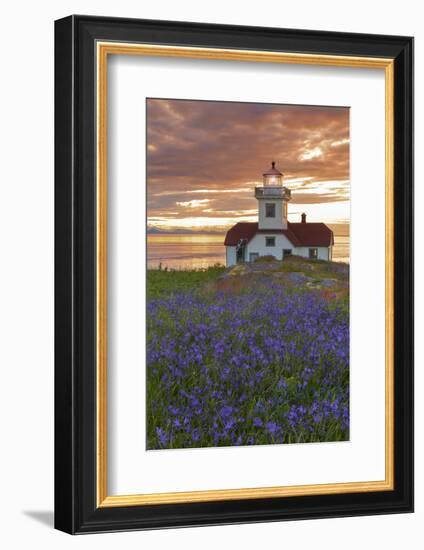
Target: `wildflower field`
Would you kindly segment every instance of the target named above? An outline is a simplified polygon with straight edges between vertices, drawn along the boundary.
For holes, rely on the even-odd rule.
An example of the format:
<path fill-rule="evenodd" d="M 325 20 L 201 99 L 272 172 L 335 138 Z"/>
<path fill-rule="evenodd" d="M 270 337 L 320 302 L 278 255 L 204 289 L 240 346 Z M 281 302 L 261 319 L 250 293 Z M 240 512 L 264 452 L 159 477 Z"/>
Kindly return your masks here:
<path fill-rule="evenodd" d="M 295 258 L 247 272 L 232 272 L 216 266 L 202 271 L 176 271 L 148 270 L 147 343 L 147 449 L 154 449 L 339 441 L 349 439 L 349 343 L 348 266 L 329 262 L 298 261 Z"/>

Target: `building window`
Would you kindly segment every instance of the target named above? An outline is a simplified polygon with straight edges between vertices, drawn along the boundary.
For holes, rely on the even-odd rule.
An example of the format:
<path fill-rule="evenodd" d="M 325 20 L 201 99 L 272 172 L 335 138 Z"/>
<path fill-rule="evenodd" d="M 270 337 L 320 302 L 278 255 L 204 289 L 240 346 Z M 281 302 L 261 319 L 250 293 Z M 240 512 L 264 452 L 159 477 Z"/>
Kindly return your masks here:
<path fill-rule="evenodd" d="M 268 218 L 275 218 L 275 214 L 276 210 L 275 207 L 275 203 L 265 203 L 265 216 Z"/>
<path fill-rule="evenodd" d="M 318 257 L 318 248 L 309 248 L 309 258 L 312 259 L 317 259 Z"/>
<path fill-rule="evenodd" d="M 266 247 L 274 247 L 275 245 L 275 237 L 265 237 L 265 243 Z"/>
<path fill-rule="evenodd" d="M 292 254 L 292 249 L 283 249 L 283 259 L 287 256 L 293 255 Z"/>

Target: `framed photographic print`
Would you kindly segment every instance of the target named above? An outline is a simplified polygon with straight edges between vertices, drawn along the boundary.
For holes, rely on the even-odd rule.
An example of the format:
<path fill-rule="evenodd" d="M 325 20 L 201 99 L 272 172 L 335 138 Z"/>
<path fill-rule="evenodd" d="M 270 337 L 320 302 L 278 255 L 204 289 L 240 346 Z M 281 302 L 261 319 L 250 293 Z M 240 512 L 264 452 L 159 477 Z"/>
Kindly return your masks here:
<path fill-rule="evenodd" d="M 404 37 L 77 16 L 56 20 L 55 33 L 55 526 L 72 534 L 125 530 L 405 512 L 413 510 L 413 231 L 412 38 Z"/>

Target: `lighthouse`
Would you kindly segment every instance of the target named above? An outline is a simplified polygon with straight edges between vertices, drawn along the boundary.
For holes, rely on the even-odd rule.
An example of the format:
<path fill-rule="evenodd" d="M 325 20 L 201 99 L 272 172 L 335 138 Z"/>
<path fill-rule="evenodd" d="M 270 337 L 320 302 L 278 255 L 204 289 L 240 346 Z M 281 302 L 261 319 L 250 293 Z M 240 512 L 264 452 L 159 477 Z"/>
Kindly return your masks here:
<path fill-rule="evenodd" d="M 288 202 L 291 198 L 291 193 L 289 189 L 283 186 L 283 174 L 275 166 L 275 162 L 272 161 L 270 169 L 263 173 L 263 185 L 255 188 L 255 197 L 258 202 L 258 230 L 286 230 L 288 226 L 287 213 L 288 215 Z"/>
<path fill-rule="evenodd" d="M 291 199 L 291 191 L 283 185 L 283 173 L 276 167 L 276 163 L 272 160 L 271 167 L 264 172 L 262 185 L 255 187 L 254 195 L 258 203 L 258 222 L 239 222 L 229 229 L 226 235 L 224 243 L 226 250 L 226 261 L 227 267 L 244 262 L 253 262 L 263 256 L 271 256 L 280 261 L 293 254 L 315 260 L 332 260 L 332 253 L 334 242 L 333 232 L 326 224 L 319 222 L 308 223 L 306 213 L 301 213 L 301 222 L 288 222 L 288 204 Z"/>

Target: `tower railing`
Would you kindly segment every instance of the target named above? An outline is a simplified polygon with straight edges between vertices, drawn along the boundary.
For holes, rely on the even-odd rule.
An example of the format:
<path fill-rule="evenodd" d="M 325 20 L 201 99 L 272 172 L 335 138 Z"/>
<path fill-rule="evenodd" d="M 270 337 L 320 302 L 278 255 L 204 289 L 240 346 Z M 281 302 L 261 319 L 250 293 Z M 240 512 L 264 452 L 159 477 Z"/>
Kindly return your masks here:
<path fill-rule="evenodd" d="M 255 188 L 255 198 L 281 198 L 289 200 L 291 197 L 291 191 L 285 187 L 281 187 L 259 186 Z"/>

